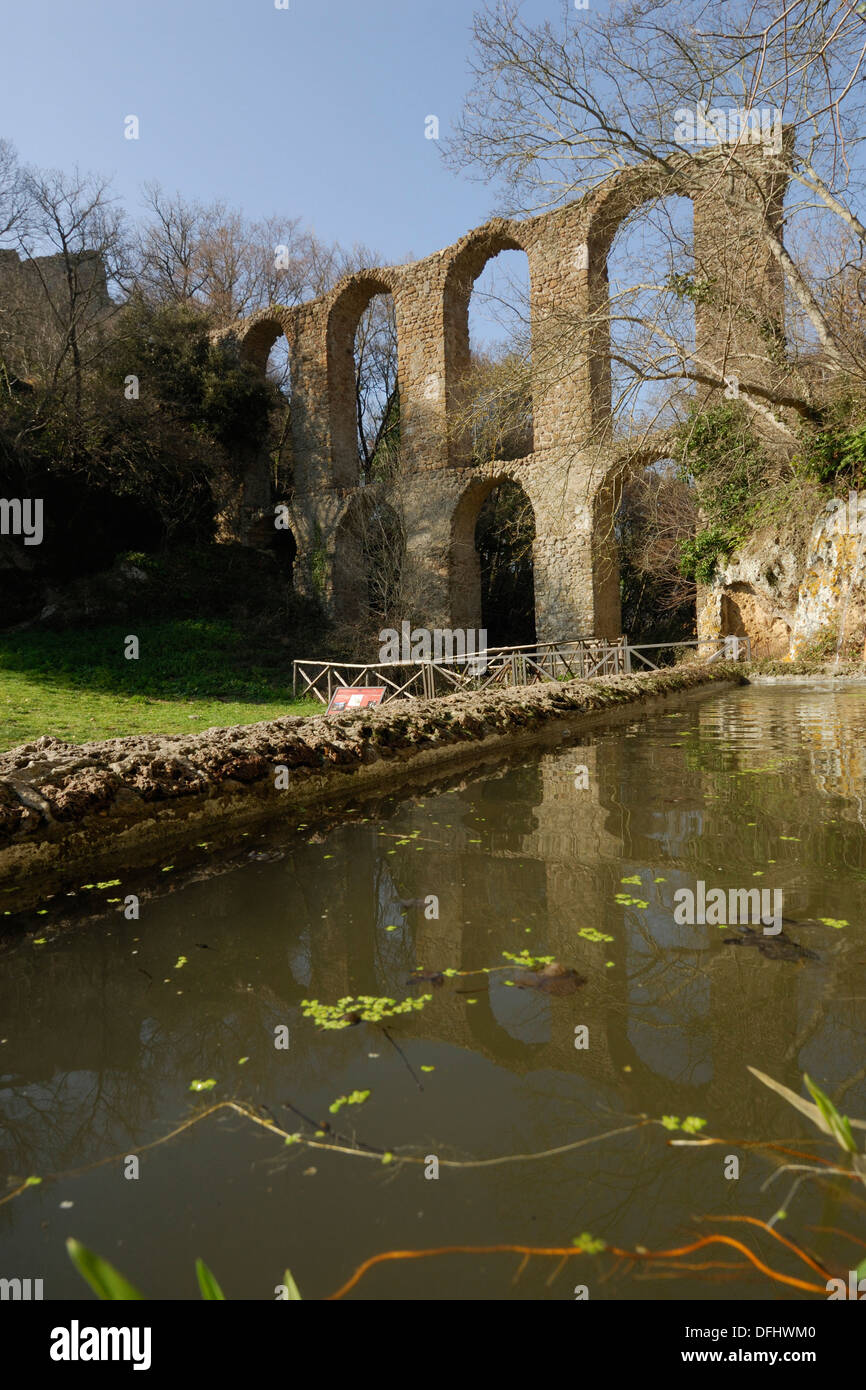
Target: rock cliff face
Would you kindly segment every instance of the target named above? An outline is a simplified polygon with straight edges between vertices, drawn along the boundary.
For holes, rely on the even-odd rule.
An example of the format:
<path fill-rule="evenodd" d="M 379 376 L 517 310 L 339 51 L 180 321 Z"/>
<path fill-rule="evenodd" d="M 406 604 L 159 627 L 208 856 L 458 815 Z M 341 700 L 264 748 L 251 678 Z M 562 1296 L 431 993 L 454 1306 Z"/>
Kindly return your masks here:
<path fill-rule="evenodd" d="M 713 584 L 698 593 L 698 637 L 707 639 L 731 635 L 750 636 L 753 658 L 771 657 L 794 660 L 808 647 L 824 639 L 831 653 L 837 646 L 849 652 L 857 645 L 862 651 L 866 629 L 866 494 L 850 493 L 847 499 L 832 499 L 817 514 L 805 551 L 779 533 L 758 535 L 730 559 Z"/>

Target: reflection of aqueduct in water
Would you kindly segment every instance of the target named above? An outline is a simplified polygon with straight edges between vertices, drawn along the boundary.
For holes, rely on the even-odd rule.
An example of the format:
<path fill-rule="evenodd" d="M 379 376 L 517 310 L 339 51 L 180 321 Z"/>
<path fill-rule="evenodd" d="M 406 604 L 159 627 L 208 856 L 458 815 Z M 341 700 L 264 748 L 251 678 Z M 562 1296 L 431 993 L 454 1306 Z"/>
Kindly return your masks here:
<path fill-rule="evenodd" d="M 629 168 L 562 209 L 525 220 L 496 219 L 420 262 L 352 274 L 321 299 L 295 307 L 263 309 L 222 335 L 264 371 L 272 345 L 284 333 L 290 356 L 294 477 L 291 522 L 298 549 L 298 587 L 317 587 L 334 615 L 352 619 L 363 607 L 366 578 L 362 556 L 353 349 L 358 321 L 375 294 L 390 293 L 395 304 L 404 482 L 400 497 L 411 592 L 422 594 L 429 625 L 470 628 L 480 626 L 480 575 L 473 530 L 483 500 L 506 477 L 520 483 L 535 512 L 534 569 L 538 639 L 549 640 L 585 633 L 616 636 L 620 627 L 618 570 L 613 551 L 612 513 L 616 504 L 618 448 L 612 442 L 607 259 L 615 233 L 627 216 L 658 197 L 687 196 L 693 203 L 695 278 L 713 286 L 710 298 L 697 296 L 694 363 L 713 376 L 739 374 L 741 382 L 755 378 L 750 346 L 765 358 L 767 325 L 781 327 L 783 291 L 780 269 L 759 229 L 762 216 L 772 222 L 787 183 L 783 164 L 758 150 L 737 151 L 736 168 L 724 147 L 695 161 Z M 508 248 L 525 251 L 529 260 L 532 344 L 533 452 L 518 460 L 471 467 L 451 425 L 469 359 L 468 305 L 473 284 L 490 259 Z M 239 512 L 247 518 L 268 513 L 269 469 L 258 462 L 246 473 Z M 668 455 L 663 438 L 641 450 L 640 464 Z M 730 311 L 745 302 L 749 313 Z"/>

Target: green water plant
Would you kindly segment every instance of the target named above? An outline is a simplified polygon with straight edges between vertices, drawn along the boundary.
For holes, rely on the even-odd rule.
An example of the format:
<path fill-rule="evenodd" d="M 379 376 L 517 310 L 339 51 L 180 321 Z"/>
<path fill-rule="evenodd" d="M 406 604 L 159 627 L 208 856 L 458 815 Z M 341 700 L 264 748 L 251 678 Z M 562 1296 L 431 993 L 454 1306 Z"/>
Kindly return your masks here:
<path fill-rule="evenodd" d="M 649 905 L 648 901 L 633 896 L 629 894 L 620 892 L 615 895 L 614 900 L 619 904 L 623 906 L 631 906 L 643 909 L 647 909 Z"/>
<path fill-rule="evenodd" d="M 663 1115 L 660 1122 L 667 1130 L 681 1130 L 688 1134 L 696 1134 L 708 1124 L 706 1119 L 696 1116 L 688 1116 L 682 1120 L 678 1116 L 670 1115 Z"/>
<path fill-rule="evenodd" d="M 326 1005 L 317 1000 L 301 1000 L 301 1010 L 303 1017 L 312 1018 L 318 1027 L 329 1030 L 346 1028 L 360 1022 L 381 1023 L 393 1017 L 422 1010 L 433 996 L 426 994 L 415 998 L 407 998 L 399 1002 L 389 997 L 361 996 L 346 996 L 333 1005 Z"/>
<path fill-rule="evenodd" d="M 506 951 L 502 952 L 503 957 L 518 966 L 530 970 L 537 970 L 555 962 L 555 957 L 550 955 L 543 956 L 535 955 L 524 949 L 517 953 Z"/>
<path fill-rule="evenodd" d="M 77 1271 L 102 1301 L 145 1301 L 145 1296 L 134 1286 L 110 1263 L 75 1239 L 70 1237 L 66 1243 L 70 1258 Z M 216 1278 L 201 1258 L 197 1258 L 195 1268 L 201 1296 L 204 1301 L 225 1301 L 225 1296 Z M 282 1286 L 286 1291 L 286 1301 L 301 1301 L 302 1296 L 288 1268 L 284 1273 Z"/>
<path fill-rule="evenodd" d="M 606 1248 L 606 1243 L 602 1240 L 598 1238 L 594 1238 L 590 1233 L 584 1232 L 572 1239 L 572 1245 L 579 1249 L 583 1252 L 589 1254 L 595 1254 L 603 1252 Z"/>
<path fill-rule="evenodd" d="M 370 1090 L 356 1090 L 347 1096 L 345 1095 L 336 1098 L 329 1107 L 330 1113 L 337 1114 L 346 1105 L 359 1105 L 364 1103 L 369 1097 L 371 1093 Z"/>
<path fill-rule="evenodd" d="M 578 930 L 578 936 L 589 941 L 597 943 L 609 943 L 613 941 L 613 937 L 591 927 L 585 927 Z"/>
<path fill-rule="evenodd" d="M 843 1116 L 833 1102 L 807 1074 L 803 1074 L 803 1082 L 813 1099 L 809 1101 L 750 1065 L 748 1070 L 766 1086 L 774 1091 L 805 1116 L 825 1134 L 834 1139 L 838 1147 L 853 1158 L 853 1169 L 866 1184 L 866 1153 L 860 1153 L 853 1129 L 866 1129 L 866 1122 Z"/>

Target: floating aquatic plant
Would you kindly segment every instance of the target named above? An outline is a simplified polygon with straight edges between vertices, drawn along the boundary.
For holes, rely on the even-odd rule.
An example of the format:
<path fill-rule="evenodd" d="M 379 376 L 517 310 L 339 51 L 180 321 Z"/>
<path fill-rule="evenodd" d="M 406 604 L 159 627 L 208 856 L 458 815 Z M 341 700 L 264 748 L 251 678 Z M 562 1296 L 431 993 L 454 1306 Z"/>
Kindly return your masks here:
<path fill-rule="evenodd" d="M 323 1029 L 340 1029 L 362 1022 L 380 1023 L 394 1016 L 420 1011 L 434 996 L 426 994 L 415 998 L 407 998 L 400 1002 L 387 997 L 363 996 L 346 996 L 333 1005 L 325 1005 L 316 1000 L 301 1000 L 302 1016 L 313 1019 L 317 1026 Z"/>
<path fill-rule="evenodd" d="M 696 1116 L 687 1116 L 684 1120 L 680 1120 L 680 1116 L 666 1115 L 661 1117 L 661 1123 L 667 1130 L 676 1130 L 680 1129 L 686 1134 L 696 1134 L 707 1125 L 707 1120 Z"/>
<path fill-rule="evenodd" d="M 591 927 L 580 928 L 577 934 L 580 937 L 589 941 L 599 943 L 603 942 L 608 943 L 612 942 L 614 938 Z"/>
<path fill-rule="evenodd" d="M 534 955 L 525 949 L 517 953 L 502 951 L 503 957 L 523 968 L 531 970 L 537 970 L 547 965 L 554 964 L 555 956 L 542 956 Z"/>
<path fill-rule="evenodd" d="M 577 1236 L 572 1239 L 572 1245 L 584 1252 L 588 1254 L 595 1254 L 603 1252 L 606 1248 L 606 1243 L 602 1240 L 594 1237 L 586 1231 Z"/>
<path fill-rule="evenodd" d="M 355 1090 L 347 1096 L 339 1096 L 329 1107 L 330 1113 L 337 1114 L 346 1105 L 359 1105 L 364 1103 L 369 1097 L 371 1093 L 370 1090 Z"/>

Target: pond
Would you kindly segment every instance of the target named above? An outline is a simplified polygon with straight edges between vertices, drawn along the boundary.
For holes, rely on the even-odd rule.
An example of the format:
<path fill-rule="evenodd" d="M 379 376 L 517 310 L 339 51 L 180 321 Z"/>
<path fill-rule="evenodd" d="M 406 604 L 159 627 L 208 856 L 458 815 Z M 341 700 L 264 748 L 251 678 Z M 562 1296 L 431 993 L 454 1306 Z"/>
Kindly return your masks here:
<path fill-rule="evenodd" d="M 43 1278 L 46 1299 L 78 1298 L 85 1291 L 64 1250 L 69 1235 L 102 1254 L 151 1297 L 196 1299 L 195 1257 L 208 1262 L 229 1298 L 272 1299 L 288 1266 L 306 1299 L 328 1297 L 368 1258 L 392 1250 L 469 1249 L 374 1264 L 347 1295 L 367 1298 L 573 1299 L 583 1285 L 593 1299 L 808 1298 L 823 1275 L 761 1226 L 785 1207 L 772 1229 L 832 1271 L 857 1266 L 866 1246 L 866 1195 L 848 1176 L 796 1180 L 783 1166 L 838 1158 L 813 1125 L 748 1071 L 752 1065 L 800 1094 L 806 1071 L 848 1116 L 866 1119 L 866 944 L 861 907 L 865 878 L 866 692 L 746 687 L 562 741 L 383 802 L 354 806 L 329 830 L 301 819 L 239 839 L 233 854 L 216 860 L 206 844 L 145 882 L 98 885 L 51 903 L 4 938 L 0 984 L 0 1149 L 6 1192 L 41 1178 L 0 1205 L 0 1276 Z M 707 887 L 781 889 L 785 922 L 781 937 L 677 921 L 675 892 Z M 427 1000 L 412 1012 L 331 1030 L 304 1013 L 303 1000 L 328 1005 L 360 997 Z M 498 1245 L 562 1251 L 584 1236 L 608 1248 L 570 1256 L 489 1250 Z M 549 980 L 538 975 L 548 957 L 575 973 Z M 141 895 L 139 920 L 124 917 L 125 896 Z M 508 961 L 526 951 L 531 970 Z"/>

